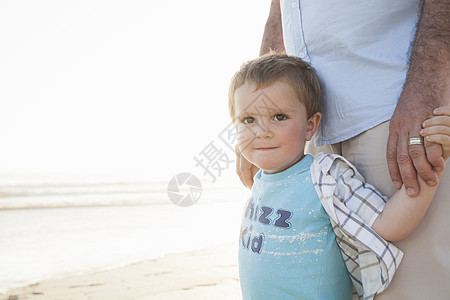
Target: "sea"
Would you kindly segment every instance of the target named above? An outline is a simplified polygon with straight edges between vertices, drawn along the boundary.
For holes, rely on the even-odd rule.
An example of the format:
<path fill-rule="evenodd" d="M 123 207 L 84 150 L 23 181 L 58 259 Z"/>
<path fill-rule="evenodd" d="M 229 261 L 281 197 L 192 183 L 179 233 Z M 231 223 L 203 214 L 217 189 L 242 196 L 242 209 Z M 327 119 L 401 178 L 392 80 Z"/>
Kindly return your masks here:
<path fill-rule="evenodd" d="M 136 177 L 26 174 L 0 174 L 0 294 L 11 288 L 31 284 L 44 279 L 84 273 L 95 270 L 105 270 L 151 259 L 156 259 L 170 253 L 183 252 L 238 241 L 240 220 L 244 204 L 250 193 L 235 179 L 224 179 L 215 181 L 200 179 L 201 186 L 194 189 L 180 187 L 178 195 L 192 195 L 193 203 L 181 206 L 179 201 L 174 201 L 173 180 L 167 179 L 159 180 Z"/>

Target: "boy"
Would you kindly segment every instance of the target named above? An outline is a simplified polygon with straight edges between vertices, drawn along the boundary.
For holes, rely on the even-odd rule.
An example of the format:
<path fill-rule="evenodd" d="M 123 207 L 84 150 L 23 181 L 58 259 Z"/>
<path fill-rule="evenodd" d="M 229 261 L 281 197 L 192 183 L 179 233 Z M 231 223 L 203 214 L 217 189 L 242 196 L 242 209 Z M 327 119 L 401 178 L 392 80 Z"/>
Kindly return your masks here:
<path fill-rule="evenodd" d="M 240 281 L 244 299 L 350 299 L 352 295 L 352 282 L 360 298 L 370 299 L 387 288 L 404 254 L 388 242 L 402 239 L 411 233 L 426 212 L 436 189 L 421 182 L 421 194 L 415 198 L 409 198 L 404 190 L 398 191 L 389 201 L 372 186 L 366 183 L 354 167 L 340 156 L 320 154 L 315 158 L 304 154 L 304 142 L 311 139 L 320 124 L 320 86 L 314 70 L 299 58 L 282 55 L 267 55 L 244 64 L 234 76 L 230 85 L 229 96 L 230 115 L 236 126 L 239 150 L 247 160 L 261 169 L 255 176 L 252 193 L 245 210 L 241 227 L 239 258 Z M 425 128 L 422 135 L 431 135 L 430 142 L 443 143 L 445 160 L 448 156 L 448 134 L 437 128 L 442 122 L 435 118 L 427 121 L 430 126 Z"/>

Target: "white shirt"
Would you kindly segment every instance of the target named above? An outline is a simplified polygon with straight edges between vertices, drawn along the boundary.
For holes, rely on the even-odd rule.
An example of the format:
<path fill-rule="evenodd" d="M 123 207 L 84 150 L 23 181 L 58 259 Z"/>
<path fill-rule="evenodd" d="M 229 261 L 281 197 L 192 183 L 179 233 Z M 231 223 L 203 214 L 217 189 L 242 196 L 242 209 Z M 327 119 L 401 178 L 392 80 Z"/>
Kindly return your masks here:
<path fill-rule="evenodd" d="M 403 252 L 379 236 L 371 227 L 376 218 L 383 210 L 388 198 L 382 195 L 371 185 L 365 182 L 364 178 L 359 174 L 355 167 L 344 158 L 338 155 L 329 155 L 321 153 L 314 158 L 310 168 L 311 178 L 323 207 L 328 214 L 336 236 L 336 240 L 340 248 L 357 294 L 360 299 L 372 299 L 376 295 L 384 291 L 390 283 L 403 257 Z"/>
<path fill-rule="evenodd" d="M 355 136 L 391 118 L 402 90 L 407 74 L 410 44 L 413 40 L 419 11 L 419 0 L 382 0 L 372 1 L 350 0 L 341 1 L 335 0 L 281 0 L 281 6 L 283 37 L 287 54 L 299 57 L 310 63 L 316 70 L 320 79 L 323 93 L 322 102 L 323 117 L 316 144 L 331 144 L 343 141 Z"/>

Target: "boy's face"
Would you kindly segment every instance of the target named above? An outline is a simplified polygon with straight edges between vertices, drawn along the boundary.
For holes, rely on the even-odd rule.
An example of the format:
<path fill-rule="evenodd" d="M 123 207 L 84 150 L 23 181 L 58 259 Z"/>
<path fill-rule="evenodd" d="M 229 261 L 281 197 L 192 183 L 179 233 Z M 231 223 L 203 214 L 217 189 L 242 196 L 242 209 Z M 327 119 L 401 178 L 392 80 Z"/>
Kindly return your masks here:
<path fill-rule="evenodd" d="M 286 82 L 278 81 L 269 86 L 255 91 L 256 85 L 248 81 L 235 91 L 235 121 L 238 138 L 239 149 L 246 159 L 264 171 L 270 173 L 274 173 L 284 170 L 293 165 L 303 158 L 305 141 L 311 139 L 317 129 L 321 116 L 318 112 L 308 120 L 305 106 L 300 102 L 294 90 Z"/>

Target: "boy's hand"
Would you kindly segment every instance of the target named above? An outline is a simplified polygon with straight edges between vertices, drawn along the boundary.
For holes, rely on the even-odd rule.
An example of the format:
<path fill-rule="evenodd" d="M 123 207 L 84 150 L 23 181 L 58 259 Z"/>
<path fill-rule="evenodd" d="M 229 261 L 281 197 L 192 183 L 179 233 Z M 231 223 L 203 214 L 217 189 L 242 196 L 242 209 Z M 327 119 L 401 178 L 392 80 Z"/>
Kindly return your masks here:
<path fill-rule="evenodd" d="M 243 156 L 239 150 L 238 146 L 236 144 L 235 148 L 236 156 L 236 172 L 238 175 L 241 181 L 247 188 L 251 189 L 254 182 L 253 183 L 253 179 L 254 175 L 260 170 L 256 166 L 252 164 Z"/>
<path fill-rule="evenodd" d="M 429 119 L 425 120 L 423 124 L 423 128 L 420 132 L 421 135 L 425 137 L 425 147 L 431 147 L 442 146 L 443 154 L 443 159 L 446 160 L 450 155 L 450 106 L 445 106 L 437 108 L 433 112 L 434 116 Z"/>

